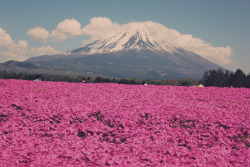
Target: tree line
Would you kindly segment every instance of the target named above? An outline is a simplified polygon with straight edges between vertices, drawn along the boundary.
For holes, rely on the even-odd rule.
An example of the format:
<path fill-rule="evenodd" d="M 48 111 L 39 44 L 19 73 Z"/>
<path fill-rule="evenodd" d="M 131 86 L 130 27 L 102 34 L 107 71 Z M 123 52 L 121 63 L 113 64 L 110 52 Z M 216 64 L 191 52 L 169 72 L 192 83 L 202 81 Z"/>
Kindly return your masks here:
<path fill-rule="evenodd" d="M 140 80 L 129 78 L 126 79 L 112 78 L 100 76 L 90 77 L 92 76 L 77 76 L 57 75 L 37 74 L 19 73 L 3 71 L 0 70 L 0 78 L 3 79 L 12 79 L 31 80 L 35 80 L 39 78 L 43 81 L 52 81 L 56 82 L 60 81 L 65 82 L 73 82 L 78 83 L 82 82 L 87 83 L 89 82 L 94 83 L 114 83 L 123 84 L 144 85 L 146 84 L 151 85 L 170 85 L 191 86 L 196 85 L 200 82 L 199 81 L 191 78 L 189 78 L 178 80 L 174 79 L 164 80 L 154 80 L 148 79 L 144 80 Z M 89 81 L 87 82 L 84 81 Z"/>
<path fill-rule="evenodd" d="M 229 72 L 228 69 L 225 73 L 222 69 L 217 69 L 219 70 L 210 70 L 205 72 L 202 79 L 201 83 L 205 86 L 225 87 L 233 87 L 237 88 L 241 87 L 250 88 L 250 72 L 247 76 L 241 69 L 237 69 L 236 72 Z"/>
<path fill-rule="evenodd" d="M 187 78 L 178 80 L 174 79 L 162 80 L 150 80 L 152 79 L 142 80 L 132 79 L 130 78 L 126 79 L 112 78 L 100 76 L 90 77 L 92 76 L 78 76 L 56 75 L 38 74 L 18 73 L 12 72 L 0 71 L 0 78 L 5 79 L 15 79 L 30 80 L 34 80 L 39 78 L 43 81 L 52 81 L 56 82 L 60 81 L 65 82 L 73 82 L 78 83 L 82 82 L 89 83 L 87 82 L 96 83 L 115 83 L 122 84 L 145 85 L 145 84 L 152 85 L 158 85 L 191 86 L 196 86 L 202 84 L 205 86 L 228 87 L 243 87 L 250 88 L 250 74 L 246 75 L 242 70 L 238 69 L 234 72 L 230 72 L 228 71 L 224 72 L 224 71 L 220 69 L 218 70 L 209 70 L 204 73 L 202 80 L 198 80 L 190 78 Z"/>
<path fill-rule="evenodd" d="M 87 79 L 87 77 L 85 76 L 76 76 L 58 75 L 41 74 L 37 74 L 21 73 L 23 72 L 17 73 L 13 72 L 1 71 L 0 69 L 0 78 L 3 79 L 13 79 L 30 80 L 35 80 L 40 78 L 43 81 L 52 81 L 59 82 L 57 81 L 68 82 L 82 82 L 82 81 Z"/>

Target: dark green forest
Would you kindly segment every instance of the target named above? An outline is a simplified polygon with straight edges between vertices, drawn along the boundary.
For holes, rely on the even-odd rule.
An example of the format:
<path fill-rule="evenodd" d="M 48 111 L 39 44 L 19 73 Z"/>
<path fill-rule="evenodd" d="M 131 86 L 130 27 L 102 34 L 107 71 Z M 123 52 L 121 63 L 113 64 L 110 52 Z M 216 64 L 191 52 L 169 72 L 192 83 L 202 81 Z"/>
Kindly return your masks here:
<path fill-rule="evenodd" d="M 94 76 L 74 76 L 58 75 L 38 74 L 18 73 L 12 72 L 0 71 L 0 79 L 13 79 L 30 80 L 34 80 L 39 79 L 43 81 L 64 82 L 73 82 L 78 83 L 82 82 L 87 83 L 112 83 L 125 84 L 142 85 L 146 84 L 151 85 L 163 85 L 186 86 L 196 86 L 202 84 L 207 87 L 211 86 L 220 87 L 233 87 L 237 88 L 242 87 L 250 88 L 250 74 L 246 75 L 241 69 L 237 69 L 235 72 L 231 72 L 227 71 L 225 72 L 220 69 L 218 70 L 211 70 L 205 71 L 204 75 L 200 81 L 191 78 L 187 78 L 178 80 L 174 79 L 162 80 L 149 80 L 151 79 L 143 80 L 139 80 L 128 78 L 126 79 L 112 78 L 100 76 L 92 77 Z"/>
<path fill-rule="evenodd" d="M 201 83 L 205 86 L 209 86 L 224 87 L 231 87 L 238 88 L 243 87 L 250 88 L 250 74 L 246 75 L 241 69 L 237 69 L 236 72 L 228 72 L 230 71 L 222 72 L 224 71 L 220 69 L 218 70 L 210 70 L 205 72 L 202 79 Z"/>

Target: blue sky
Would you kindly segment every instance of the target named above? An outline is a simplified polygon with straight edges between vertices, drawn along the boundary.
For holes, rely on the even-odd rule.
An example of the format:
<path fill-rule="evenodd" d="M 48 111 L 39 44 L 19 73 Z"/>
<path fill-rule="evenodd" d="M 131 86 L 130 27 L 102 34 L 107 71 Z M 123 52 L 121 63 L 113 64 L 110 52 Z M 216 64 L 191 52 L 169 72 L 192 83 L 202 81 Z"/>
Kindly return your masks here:
<path fill-rule="evenodd" d="M 0 63 L 9 59 L 23 60 L 29 57 L 38 55 L 46 52 L 50 53 L 64 52 L 73 49 L 82 45 L 82 41 L 89 39 L 91 35 L 85 33 L 80 35 L 76 33 L 70 35 L 65 39 L 59 42 L 53 42 L 51 38 L 45 39 L 45 37 L 43 42 L 32 39 L 30 34 L 26 33 L 30 30 L 39 27 L 51 35 L 53 30 L 55 30 L 59 24 L 67 19 L 73 19 L 80 24 L 81 29 L 90 24 L 90 19 L 99 17 L 106 18 L 115 23 L 122 25 L 132 22 L 142 22 L 151 21 L 162 25 L 170 29 L 173 29 L 182 34 L 190 34 L 194 38 L 200 39 L 205 43 L 214 47 L 222 47 L 225 51 L 228 46 L 232 51 L 227 58 L 231 60 L 231 64 L 220 61 L 216 62 L 217 58 L 221 55 L 215 55 L 214 62 L 224 67 L 234 71 L 238 68 L 242 69 L 247 75 L 250 71 L 250 14 L 250 0 L 211 0 L 207 1 L 199 0 L 128 0 L 76 0 L 72 1 L 68 0 L 45 0 L 41 1 L 27 0 L 0 0 L 0 35 Z M 221 54 L 225 52 L 218 52 Z"/>

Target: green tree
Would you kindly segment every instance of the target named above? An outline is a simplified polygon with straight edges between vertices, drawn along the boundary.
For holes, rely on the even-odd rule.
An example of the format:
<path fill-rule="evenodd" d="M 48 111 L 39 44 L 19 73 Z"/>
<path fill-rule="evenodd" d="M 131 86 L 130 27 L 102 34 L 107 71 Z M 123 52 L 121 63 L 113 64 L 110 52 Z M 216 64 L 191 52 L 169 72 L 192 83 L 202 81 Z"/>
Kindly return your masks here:
<path fill-rule="evenodd" d="M 228 76 L 228 72 L 225 74 L 222 69 L 218 69 L 217 71 L 215 70 L 210 70 L 205 72 L 203 76 L 202 83 L 205 86 L 210 86 L 225 87 L 227 86 Z"/>
<path fill-rule="evenodd" d="M 250 88 L 250 73 L 249 73 L 246 78 L 246 87 L 249 88 Z"/>
<path fill-rule="evenodd" d="M 179 85 L 182 86 L 192 86 L 192 82 L 188 80 L 184 80 L 186 79 L 183 80 L 179 80 Z"/>
<path fill-rule="evenodd" d="M 228 84 L 234 87 L 238 87 L 236 88 L 243 87 L 247 87 L 247 77 L 243 71 L 241 69 L 237 69 L 235 73 L 230 75 L 229 78 Z"/>

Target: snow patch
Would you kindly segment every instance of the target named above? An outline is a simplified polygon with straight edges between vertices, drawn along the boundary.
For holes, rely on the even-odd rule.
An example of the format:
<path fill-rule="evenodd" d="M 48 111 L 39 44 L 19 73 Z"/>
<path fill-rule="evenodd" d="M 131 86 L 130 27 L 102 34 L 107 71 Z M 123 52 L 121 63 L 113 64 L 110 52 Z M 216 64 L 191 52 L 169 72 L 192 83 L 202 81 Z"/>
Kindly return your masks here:
<path fill-rule="evenodd" d="M 143 27 L 135 27 L 131 29 L 124 32 L 117 33 L 116 35 L 112 36 L 109 37 L 103 40 L 98 40 L 88 44 L 80 48 L 75 49 L 67 52 L 69 54 L 75 53 L 86 54 L 107 53 L 111 52 L 115 52 L 123 50 L 138 49 L 136 50 L 144 49 L 148 49 L 155 52 L 170 52 L 168 53 L 179 52 L 175 49 L 179 47 L 176 45 L 170 44 L 165 41 L 158 41 L 153 38 L 150 34 L 150 33 L 144 30 L 143 31 Z"/>

